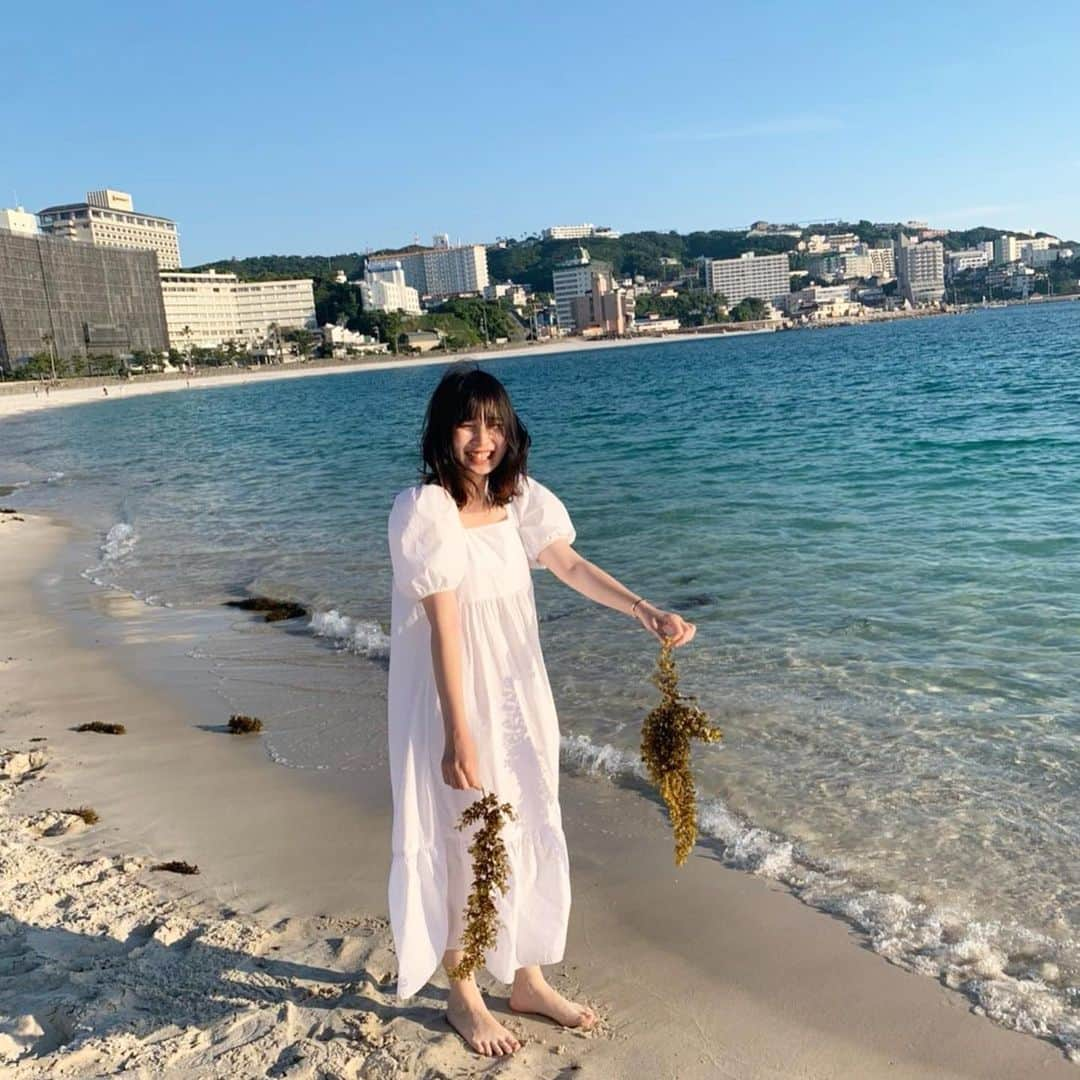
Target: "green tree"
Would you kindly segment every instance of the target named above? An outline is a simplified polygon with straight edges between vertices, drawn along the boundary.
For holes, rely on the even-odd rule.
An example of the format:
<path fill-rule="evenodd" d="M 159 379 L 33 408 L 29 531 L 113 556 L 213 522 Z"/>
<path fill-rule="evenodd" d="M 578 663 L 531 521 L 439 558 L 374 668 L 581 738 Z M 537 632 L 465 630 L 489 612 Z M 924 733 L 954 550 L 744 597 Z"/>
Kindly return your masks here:
<path fill-rule="evenodd" d="M 768 318 L 768 303 L 756 297 L 749 297 L 740 301 L 730 312 L 732 320 L 737 322 L 758 321 Z"/>

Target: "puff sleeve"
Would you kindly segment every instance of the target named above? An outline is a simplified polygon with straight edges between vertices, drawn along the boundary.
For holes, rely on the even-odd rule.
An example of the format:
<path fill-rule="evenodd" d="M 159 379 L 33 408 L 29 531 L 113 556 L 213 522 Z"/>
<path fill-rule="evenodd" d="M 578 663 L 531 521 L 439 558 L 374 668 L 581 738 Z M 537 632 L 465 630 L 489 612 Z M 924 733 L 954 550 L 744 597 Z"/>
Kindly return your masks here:
<path fill-rule="evenodd" d="M 395 499 L 388 522 L 388 537 L 395 584 L 402 593 L 416 601 L 437 592 L 456 589 L 464 577 L 466 566 L 465 538 L 457 507 L 451 495 L 439 485 L 428 484 L 405 489 Z"/>
<path fill-rule="evenodd" d="M 537 556 L 554 540 L 563 539 L 572 544 L 576 536 L 576 531 L 562 501 L 549 489 L 531 477 L 526 477 L 523 483 L 517 517 L 519 533 L 531 567 L 542 568 Z"/>

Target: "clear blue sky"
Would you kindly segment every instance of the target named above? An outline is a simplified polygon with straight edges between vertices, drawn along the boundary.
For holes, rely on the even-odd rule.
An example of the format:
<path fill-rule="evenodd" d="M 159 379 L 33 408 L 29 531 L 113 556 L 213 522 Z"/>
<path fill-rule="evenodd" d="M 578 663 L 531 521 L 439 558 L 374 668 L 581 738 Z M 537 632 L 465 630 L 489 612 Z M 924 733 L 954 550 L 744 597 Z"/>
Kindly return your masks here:
<path fill-rule="evenodd" d="M 136 206 L 179 222 L 184 263 L 265 253 L 334 253 L 400 244 L 441 231 L 470 242 L 534 232 L 550 223 L 588 221 L 624 230 L 712 228 L 768 220 L 924 218 L 947 227 L 1039 228 L 1080 239 L 1080 86 L 1077 82 L 1080 6 L 1074 3 L 807 4 L 800 2 L 531 4 L 202 2 L 162 5 L 117 0 L 104 8 L 64 2 L 8 15 L 1 39 L 0 207 L 18 200 L 34 211 L 108 185 L 134 193 Z"/>

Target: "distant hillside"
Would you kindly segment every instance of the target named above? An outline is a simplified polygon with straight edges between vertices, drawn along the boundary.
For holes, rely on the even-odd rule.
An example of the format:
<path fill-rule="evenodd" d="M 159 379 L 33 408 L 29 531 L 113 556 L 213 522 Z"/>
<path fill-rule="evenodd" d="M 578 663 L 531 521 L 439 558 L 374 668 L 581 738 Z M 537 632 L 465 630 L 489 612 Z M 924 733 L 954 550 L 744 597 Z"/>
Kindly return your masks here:
<path fill-rule="evenodd" d="M 594 260 L 610 263 L 617 274 L 624 276 L 640 274 L 650 278 L 664 278 L 667 270 L 662 260 L 677 260 L 680 265 L 691 265 L 697 257 L 730 258 L 751 251 L 765 255 L 794 250 L 798 242 L 795 237 L 778 235 L 748 237 L 744 231 L 714 230 L 687 233 L 646 231 L 626 233 L 617 239 L 591 238 L 581 241 L 530 239 L 507 242 L 505 247 L 493 247 L 488 250 L 489 273 L 493 281 L 511 280 L 550 292 L 553 266 L 575 254 L 579 246 L 585 246 Z M 312 255 L 267 255 L 211 262 L 190 269 L 232 272 L 247 280 L 310 278 L 329 283 L 340 269 L 353 281 L 361 276 L 366 255 L 355 252 L 328 256 Z M 898 230 L 913 231 L 895 223 L 878 223 L 862 220 L 855 222 L 820 223 L 803 230 L 804 236 L 814 233 L 853 232 L 870 245 L 888 244 Z M 970 247 L 1003 234 L 1006 230 L 985 226 L 950 233 L 940 239 L 949 251 Z M 417 250 L 414 244 L 396 249 L 384 249 L 378 254 L 391 255 Z"/>
<path fill-rule="evenodd" d="M 211 270 L 235 273 L 241 279 L 254 281 L 291 279 L 295 278 L 332 279 L 338 270 L 344 270 L 349 279 L 361 276 L 365 256 L 357 252 L 332 256 L 310 255 L 267 255 L 221 260 L 187 268 L 193 272 L 205 272 Z"/>

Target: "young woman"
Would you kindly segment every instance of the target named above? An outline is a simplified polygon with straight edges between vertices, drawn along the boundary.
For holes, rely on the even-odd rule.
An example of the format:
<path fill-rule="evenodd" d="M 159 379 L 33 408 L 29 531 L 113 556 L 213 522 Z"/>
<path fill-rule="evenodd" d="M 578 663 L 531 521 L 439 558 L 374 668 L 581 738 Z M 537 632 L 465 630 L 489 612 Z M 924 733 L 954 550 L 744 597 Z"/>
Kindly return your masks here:
<path fill-rule="evenodd" d="M 565 1000 L 545 980 L 540 967 L 563 959 L 570 900 L 568 861 L 558 802 L 559 734 L 555 707 L 541 651 L 530 568 L 545 568 L 585 597 L 630 616 L 652 634 L 680 646 L 694 638 L 695 626 L 638 596 L 571 548 L 576 533 L 563 503 L 525 470 L 530 438 L 500 381 L 480 369 L 456 364 L 445 373 L 429 401 L 422 438 L 422 483 L 401 492 L 394 501 L 388 528 L 394 580 L 388 710 L 394 813 L 389 905 L 399 964 L 398 995 L 406 999 L 423 986 L 442 961 L 448 973 L 459 961 L 464 908 L 471 883 L 470 835 L 454 829 L 462 812 L 484 790 L 513 805 L 517 818 L 502 828 L 511 868 L 508 892 L 500 904 L 500 935 L 485 965 L 498 980 L 513 984 L 508 1004 L 514 1011 L 542 1014 L 567 1027 L 590 1027 L 596 1018 L 588 1007 Z M 496 1056 L 513 1053 L 520 1044 L 489 1012 L 473 979 L 450 979 L 447 1020 L 477 1053 Z"/>

